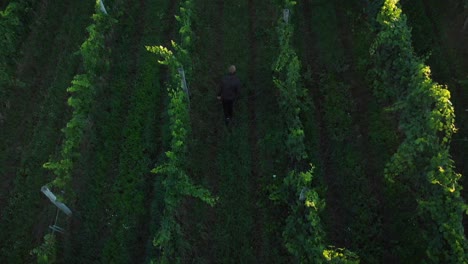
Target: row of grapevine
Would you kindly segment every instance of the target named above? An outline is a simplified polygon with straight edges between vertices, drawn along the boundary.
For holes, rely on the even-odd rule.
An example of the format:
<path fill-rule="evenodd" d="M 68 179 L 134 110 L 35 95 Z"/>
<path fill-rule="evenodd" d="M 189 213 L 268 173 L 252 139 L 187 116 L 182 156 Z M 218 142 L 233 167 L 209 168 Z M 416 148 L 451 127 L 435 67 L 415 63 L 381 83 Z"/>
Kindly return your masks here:
<path fill-rule="evenodd" d="M 392 222 L 402 235 L 400 243 L 402 246 L 394 253 L 418 260 L 424 259 L 428 263 L 467 263 L 468 255 L 468 248 L 462 224 L 462 217 L 467 208 L 460 195 L 461 187 L 459 183 L 461 175 L 454 172 L 454 163 L 449 153 L 450 142 L 453 134 L 456 132 L 454 110 L 450 100 L 450 93 L 447 88 L 432 81 L 429 67 L 425 66 L 423 60 L 415 55 L 411 41 L 411 34 L 406 17 L 399 8 L 397 0 L 386 0 L 377 18 L 380 27 L 375 41 L 370 51 L 373 58 L 375 79 L 374 92 L 376 96 L 398 120 L 398 129 L 401 134 L 401 143 L 396 152 L 386 166 L 385 175 L 390 194 L 395 198 L 408 197 L 397 206 L 402 212 Z M 410 253 L 404 248 L 408 246 L 413 249 Z"/>
<path fill-rule="evenodd" d="M 130 4 L 125 8 L 127 17 L 119 19 L 120 25 L 118 29 L 122 41 L 118 48 L 125 51 L 134 49 L 138 52 L 128 57 L 120 57 L 115 49 L 116 61 L 128 61 L 125 65 L 112 68 L 118 72 L 109 74 L 118 87 L 109 84 L 115 96 L 115 101 L 122 105 L 127 103 L 129 110 L 114 109 L 121 114 L 105 122 L 112 127 L 118 120 L 122 120 L 121 131 L 117 131 L 109 142 L 116 146 L 118 153 L 109 159 L 109 163 L 99 165 L 104 167 L 113 166 L 113 177 L 106 171 L 103 176 L 112 186 L 107 193 L 108 197 L 107 211 L 109 235 L 102 240 L 103 250 L 101 256 L 101 263 L 120 263 L 141 262 L 145 259 L 151 258 L 151 254 L 145 256 L 144 252 L 149 249 L 142 246 L 142 242 L 152 243 L 146 240 L 152 235 L 148 232 L 160 221 L 157 216 L 150 217 L 151 211 L 149 205 L 153 199 L 157 204 L 162 200 L 158 197 L 152 199 L 153 175 L 150 171 L 155 161 L 152 157 L 158 155 L 158 151 L 161 147 L 159 135 L 165 124 L 156 118 L 163 108 L 164 92 L 160 83 L 162 72 L 158 63 L 149 52 L 145 49 L 144 45 L 161 41 L 166 27 L 170 27 L 173 23 L 164 23 L 165 27 L 161 26 L 164 16 L 154 16 L 159 12 L 164 13 L 168 18 L 173 16 L 168 10 L 170 3 L 164 0 L 154 0 L 136 5 Z M 142 29 L 143 24 L 136 21 L 135 26 L 129 25 L 127 21 L 134 21 L 137 17 L 146 23 Z M 133 69 L 140 74 L 128 75 L 128 71 Z M 112 163 L 114 159 L 118 159 L 118 164 Z M 126 103 L 125 94 L 129 99 Z M 156 192 L 155 196 L 161 195 Z"/>
<path fill-rule="evenodd" d="M 66 90 L 72 94 L 68 100 L 68 104 L 73 110 L 72 116 L 63 130 L 64 137 L 60 153 L 58 159 L 53 159 L 42 166 L 47 169 L 52 170 L 56 177 L 49 185 L 62 192 L 57 192 L 59 199 L 72 203 L 75 199 L 71 183 L 74 164 L 79 155 L 79 147 L 83 137 L 90 125 L 89 113 L 94 103 L 95 86 L 99 81 L 99 77 L 109 69 L 109 63 L 107 59 L 107 49 L 105 43 L 105 38 L 112 26 L 116 22 L 112 17 L 102 13 L 100 5 L 100 0 L 96 0 L 96 12 L 92 18 L 94 22 L 87 29 L 89 35 L 86 41 L 82 45 L 80 49 L 80 53 L 83 60 L 84 74 L 75 75 L 72 81 L 72 85 Z M 53 263 L 55 258 L 55 238 L 53 234 L 47 234 L 44 239 L 44 244 L 31 251 L 36 254 L 40 263 Z"/>
<path fill-rule="evenodd" d="M 296 259 L 300 263 L 321 263 L 329 261 L 344 263 L 358 263 L 359 259 L 355 254 L 343 249 L 336 249 L 332 247 L 325 248 L 326 239 L 320 217 L 321 212 L 325 206 L 325 201 L 319 197 L 316 185 L 313 180 L 313 166 L 307 170 L 303 169 L 308 157 L 304 143 L 305 134 L 300 117 L 301 109 L 301 102 L 308 95 L 301 84 L 300 61 L 290 44 L 293 33 L 293 27 L 288 21 L 289 10 L 295 5 L 294 1 L 285 0 L 284 5 L 286 9 L 284 15 L 278 22 L 279 47 L 279 55 L 273 66 L 275 76 L 273 81 L 275 86 L 279 91 L 278 102 L 281 110 L 282 118 L 286 123 L 287 130 L 284 136 L 284 140 L 287 153 L 292 169 L 284 179 L 283 184 L 283 199 L 289 206 L 290 213 L 286 220 L 286 225 L 283 235 L 288 250 Z"/>
<path fill-rule="evenodd" d="M 83 61 L 85 73 L 76 75 L 72 81 L 72 86 L 66 90 L 73 94 L 68 98 L 68 103 L 73 109 L 72 117 L 63 130 L 64 134 L 64 141 L 62 147 L 59 160 L 53 160 L 44 164 L 44 167 L 53 171 L 56 176 L 51 185 L 64 191 L 69 200 L 73 198 L 73 192 L 71 188 L 71 184 L 73 165 L 74 161 L 78 155 L 78 148 L 86 128 L 90 125 L 89 112 L 94 102 L 94 85 L 100 80 L 97 78 L 108 70 L 109 66 L 106 54 L 105 38 L 107 33 L 115 22 L 113 18 L 102 13 L 99 8 L 99 4 L 100 0 L 97 0 L 96 8 L 96 12 L 93 16 L 94 23 L 88 27 L 89 38 L 82 44 L 80 51 Z"/>
<path fill-rule="evenodd" d="M 166 160 L 151 171 L 158 176 L 164 177 L 163 183 L 164 191 L 164 209 L 159 228 L 153 242 L 154 246 L 159 250 L 157 263 L 179 263 L 183 262 L 184 253 L 189 247 L 186 242 L 180 221 L 180 207 L 185 197 L 190 196 L 198 198 L 212 206 L 215 204 L 216 199 L 212 197 L 209 191 L 199 186 L 193 184 L 186 167 L 188 156 L 187 148 L 190 132 L 189 101 L 186 84 L 182 72 L 182 66 L 187 78 L 191 78 L 191 64 L 189 51 L 191 47 L 193 34 L 191 29 L 193 4 L 191 0 L 181 2 L 180 15 L 175 17 L 180 24 L 181 45 L 172 40 L 172 51 L 166 47 L 158 46 L 147 47 L 148 51 L 157 54 L 161 57 L 160 63 L 168 66 L 170 77 L 167 84 L 170 101 L 168 107 L 169 120 L 171 135 L 170 150 L 166 152 Z"/>

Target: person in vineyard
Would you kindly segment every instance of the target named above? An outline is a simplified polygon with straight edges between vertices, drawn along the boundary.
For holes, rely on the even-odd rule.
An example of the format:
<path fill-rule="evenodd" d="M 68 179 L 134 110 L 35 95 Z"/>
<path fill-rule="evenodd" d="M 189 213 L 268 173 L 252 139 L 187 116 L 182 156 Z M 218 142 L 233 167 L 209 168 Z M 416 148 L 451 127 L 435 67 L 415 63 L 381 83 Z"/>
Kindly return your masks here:
<path fill-rule="evenodd" d="M 232 64 L 228 69 L 228 74 L 223 77 L 219 87 L 219 91 L 217 96 L 218 100 L 222 101 L 226 125 L 228 126 L 233 117 L 233 108 L 234 102 L 238 99 L 240 94 L 241 84 L 240 79 L 236 75 L 236 67 Z"/>

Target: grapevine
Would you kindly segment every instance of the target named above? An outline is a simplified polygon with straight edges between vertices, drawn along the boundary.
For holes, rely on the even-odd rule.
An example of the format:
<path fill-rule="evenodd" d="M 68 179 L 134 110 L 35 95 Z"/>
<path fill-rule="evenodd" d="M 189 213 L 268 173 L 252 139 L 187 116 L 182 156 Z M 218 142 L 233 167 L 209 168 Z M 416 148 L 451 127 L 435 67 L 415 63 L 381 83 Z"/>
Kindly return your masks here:
<path fill-rule="evenodd" d="M 462 215 L 468 209 L 460 195 L 461 187 L 459 183 L 460 175 L 454 171 L 454 163 L 449 154 L 450 140 L 456 131 L 454 110 L 450 100 L 450 93 L 447 88 L 431 80 L 429 67 L 425 66 L 423 60 L 416 56 L 412 47 L 410 30 L 407 25 L 405 16 L 395 0 L 386 0 L 377 18 L 381 28 L 370 51 L 375 63 L 375 75 L 374 92 L 383 104 L 390 105 L 387 109 L 395 114 L 399 121 L 398 128 L 402 134 L 402 143 L 385 168 L 385 176 L 389 185 L 414 200 L 416 212 L 412 217 L 405 220 L 411 223 L 419 223 L 418 228 L 420 243 L 424 249 L 425 261 L 429 263 L 467 263 L 467 245 L 462 226 Z"/>

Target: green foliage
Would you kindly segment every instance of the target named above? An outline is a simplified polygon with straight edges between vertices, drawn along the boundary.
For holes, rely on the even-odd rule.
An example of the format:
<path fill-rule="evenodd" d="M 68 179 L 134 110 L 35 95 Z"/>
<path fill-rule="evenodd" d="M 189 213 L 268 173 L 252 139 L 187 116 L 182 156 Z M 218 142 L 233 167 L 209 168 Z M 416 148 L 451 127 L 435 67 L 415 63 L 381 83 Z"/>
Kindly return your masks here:
<path fill-rule="evenodd" d="M 188 78 L 192 78 L 191 43 L 197 37 L 204 43 L 223 46 L 200 55 L 200 73 L 213 72 L 213 57 L 223 53 L 222 62 L 236 57 L 242 63 L 262 64 L 272 53 L 261 44 L 268 44 L 270 32 L 264 25 L 271 22 L 259 10 L 260 5 L 240 0 L 238 10 L 220 1 L 212 9 L 229 15 L 252 8 L 252 13 L 244 12 L 241 17 L 210 14 L 206 24 L 195 24 L 201 29 L 215 35 L 228 29 L 232 32 L 243 32 L 241 36 L 223 35 L 208 39 L 192 32 L 192 1 L 182 1 L 178 18 L 180 38 L 169 47 L 151 47 L 147 49 L 160 56 L 160 63 L 168 66 L 169 121 L 170 143 L 163 162 L 157 164 L 154 170 L 157 186 L 154 200 L 164 200 L 165 206 L 161 222 L 158 216 L 147 222 L 147 205 L 142 187 L 146 182 L 148 169 L 158 149 L 158 132 L 151 132 L 145 121 L 158 122 L 158 106 L 161 101 L 145 98 L 151 91 L 146 88 L 133 91 L 130 84 L 142 74 L 139 57 L 135 55 L 138 45 L 146 42 L 138 39 L 140 32 L 131 33 L 135 26 L 149 35 L 158 35 L 152 30 L 146 31 L 148 17 L 129 16 L 126 32 L 116 31 L 122 38 L 117 40 L 107 37 L 114 22 L 109 16 L 93 15 L 94 23 L 88 28 L 89 36 L 81 47 L 84 71 L 74 77 L 68 90 L 72 116 L 63 129 L 63 138 L 58 155 L 43 166 L 55 173 L 54 187 L 65 190 L 67 201 L 74 202 L 71 187 L 72 175 L 77 172 L 86 177 L 77 182 L 85 194 L 78 205 L 83 217 L 71 232 L 86 232 L 74 241 L 73 234 L 66 239 L 69 260 L 73 261 L 73 254 L 89 255 L 85 262 L 97 261 L 96 256 L 104 263 L 126 263 L 132 260 L 132 242 L 152 232 L 147 225 L 159 225 L 153 242 L 160 250 L 159 263 L 185 263 L 187 255 L 201 254 L 192 263 L 202 263 L 204 256 L 212 253 L 210 249 L 202 249 L 204 245 L 222 244 L 208 259 L 222 258 L 226 262 L 261 262 L 266 255 L 290 258 L 278 242 L 266 243 L 266 234 L 271 231 L 277 239 L 283 229 L 284 246 L 298 263 L 358 263 L 360 258 L 345 249 L 328 247 L 321 215 L 325 208 L 324 191 L 317 183 L 317 176 L 312 167 L 305 167 L 313 155 L 303 141 L 312 137 L 304 127 L 304 115 L 315 116 L 304 108 L 304 102 L 310 101 L 301 79 L 301 62 L 292 47 L 293 26 L 280 20 L 278 28 L 279 42 L 278 57 L 273 66 L 274 83 L 280 111 L 260 111 L 277 109 L 271 97 L 251 100 L 257 104 L 252 120 L 247 114 L 240 118 L 241 129 L 235 128 L 227 140 L 212 139 L 213 135 L 220 136 L 220 131 L 210 131 L 215 115 L 209 99 L 202 99 L 196 121 L 206 128 L 207 140 L 198 140 L 208 155 L 197 153 L 193 163 L 205 159 L 207 164 L 202 169 L 190 167 L 188 146 L 192 146 L 189 107 L 189 99 L 180 86 L 179 68 L 184 67 Z M 369 111 L 371 122 L 361 120 L 360 125 L 369 125 L 374 133 L 371 137 L 380 149 L 396 144 L 378 141 L 395 140 L 398 135 L 392 124 L 382 125 L 390 115 L 397 116 L 402 144 L 384 172 L 389 183 L 396 191 L 397 203 L 410 197 L 415 206 L 395 212 L 405 230 L 415 229 L 411 241 L 398 241 L 407 255 L 412 253 L 415 244 L 424 244 L 423 252 L 416 252 L 417 256 L 426 254 L 425 262 L 466 263 L 466 240 L 462 237 L 461 214 L 466 208 L 460 198 L 459 174 L 455 173 L 448 148 L 455 130 L 453 110 L 447 88 L 432 82 L 429 77 L 429 69 L 411 54 L 410 31 L 399 23 L 405 18 L 388 4 L 378 18 L 382 29 L 391 31 L 372 47 L 372 53 L 379 68 L 375 73 L 375 93 L 387 111 Z M 356 209 L 374 203 L 373 196 L 366 202 L 366 185 L 356 188 L 367 175 L 356 150 L 362 139 L 355 139 L 353 119 L 350 114 L 349 85 L 336 79 L 338 75 L 324 74 L 319 81 L 320 88 L 314 89 L 323 95 L 318 115 L 325 120 L 320 128 L 323 134 L 327 165 L 343 188 L 343 199 L 350 198 L 349 193 L 356 192 L 352 200 L 341 207 L 359 216 L 354 222 L 361 226 L 368 224 L 368 211 Z M 25 223 L 24 218 L 33 219 L 39 205 L 37 188 L 31 182 L 45 181 L 40 173 L 31 173 L 37 165 L 29 165 L 18 170 L 18 186 L 24 186 L 15 191 L 7 210 L 2 210 L 3 218 L 12 218 L 7 223 L 17 222 L 13 228 L 26 231 L 6 231 L 4 236 L 15 233 L 5 243 L 2 253 L 12 249 L 8 260 L 20 262 L 25 259 L 17 248 L 31 248 L 34 239 L 17 239 L 29 234 L 33 224 Z M 5 37 L 0 43 L 0 89 L 14 83 L 12 68 L 21 39 L 20 33 L 29 26 L 21 22 L 18 5 L 26 1 L 13 1 L 0 16 L 0 35 Z M 226 199 L 216 216 L 206 213 L 193 229 L 200 233 L 199 237 L 186 231 L 187 207 L 187 196 L 197 198 L 212 206 L 217 201 L 192 178 L 196 170 L 210 169 L 226 178 L 216 185 Z M 30 156 L 45 157 L 53 150 L 34 151 L 45 146 L 54 147 L 56 135 L 46 137 L 41 130 L 54 122 L 61 125 L 61 113 L 48 109 L 53 121 L 36 124 L 35 117 L 25 120 L 35 128 L 31 147 L 17 149 L 21 154 L 22 164 L 32 164 Z M 275 174 L 273 181 L 281 190 L 273 189 L 272 199 L 285 205 L 271 210 L 262 203 L 262 191 L 250 195 L 249 190 L 261 191 L 267 169 L 255 167 L 257 161 L 271 167 Z M 121 51 L 129 51 L 133 55 L 115 56 L 119 69 L 108 75 L 118 80 L 109 85 L 113 101 L 97 94 L 110 65 L 106 40 Z M 56 263 L 55 237 L 49 234 L 44 237 L 44 244 L 33 250 L 39 263 Z M 253 87 L 260 83 L 264 86 L 263 66 L 250 66 L 248 75 Z M 257 149 L 265 142 L 285 146 L 271 149 L 286 150 L 286 154 L 258 155 Z M 327 54 L 312 54 L 314 58 L 327 57 L 326 64 L 343 51 L 339 45 L 330 45 Z M 212 81 L 210 74 L 200 78 L 200 97 L 205 97 Z M 157 87 L 162 77 L 149 66 L 143 74 L 156 76 L 149 80 Z M 60 76 L 63 71 L 52 67 L 57 73 L 38 71 L 45 79 Z M 266 116 L 279 119 L 281 126 L 271 126 L 262 120 Z M 318 43 L 324 46 L 332 42 L 337 31 L 322 29 L 332 41 Z M 296 3 L 292 1 L 275 0 L 283 7 L 292 8 Z M 257 141 L 268 130 L 275 130 L 270 139 Z M 113 116 L 97 123 L 92 114 Z M 134 95 L 127 113 L 125 95 Z M 86 138 L 90 130 L 97 134 L 89 145 Z M 51 97 L 40 90 L 30 95 L 40 97 Z M 157 5 L 149 0 L 136 9 Z M 333 14 L 338 3 L 325 5 Z M 201 240 L 199 248 L 192 247 L 193 238 Z M 11 160 L 9 151 L 3 155 L 7 163 Z M 216 226 L 202 226 L 214 220 L 218 221 Z M 224 26 L 209 24 L 211 18 L 218 22 Z M 68 61 L 67 56 L 58 56 L 58 61 Z M 74 72 L 78 67 L 73 63 L 68 70 Z M 351 241 L 354 246 L 362 238 L 356 237 Z M 241 261 L 234 259 L 236 254 L 246 258 Z M 111 112 L 97 113 L 111 106 Z M 216 182 L 212 175 L 203 179 Z M 212 149 L 203 146 L 214 141 Z M 245 111 L 245 100 L 238 105 Z M 35 1 L 51 5 L 53 1 Z M 256 48 L 247 49 L 256 40 Z M 248 179 L 252 175 L 262 176 L 257 179 Z M 369 233 L 376 228 L 377 224 L 369 227 Z M 248 41 L 238 41 L 249 34 Z M 314 17 L 322 12 L 313 9 Z M 158 33 L 171 31 L 170 26 Z M 123 45 L 121 39 L 132 39 Z M 14 203 L 22 200 L 36 203 Z M 255 121 L 256 128 L 247 127 Z M 276 178 L 285 171 L 286 177 Z M 201 212 L 206 206 L 195 207 Z M 397 13 L 398 18 L 386 18 Z M 353 230 L 346 234 L 361 234 Z M 81 172 L 79 161 L 85 166 Z M 36 52 L 31 57 L 44 55 Z M 50 105 L 38 103 L 38 107 Z M 280 252 L 271 254 L 270 249 Z"/>
<path fill-rule="evenodd" d="M 98 76 L 107 71 L 109 66 L 106 55 L 107 49 L 105 46 L 105 34 L 108 32 L 115 20 L 103 14 L 97 9 L 97 13 L 93 15 L 93 24 L 87 28 L 89 34 L 88 38 L 82 45 L 80 51 L 83 61 L 85 73 L 76 75 L 73 79 L 70 86 L 67 90 L 71 95 L 68 99 L 68 104 L 73 110 L 72 116 L 66 125 L 62 130 L 64 134 L 64 140 L 61 147 L 60 158 L 57 160 L 52 160 L 44 164 L 43 167 L 52 171 L 56 177 L 50 184 L 57 189 L 63 190 L 66 196 L 58 195 L 58 199 L 70 201 L 74 201 L 74 194 L 71 183 L 74 164 L 79 154 L 79 147 L 86 129 L 89 127 L 91 122 L 89 116 L 90 110 L 95 102 L 95 91 L 94 87 L 98 81 Z M 48 255 L 43 256 L 38 254 L 38 258 L 40 257 L 46 261 L 50 261 L 51 254 L 55 255 L 55 251 L 48 250 Z M 50 238 L 46 235 L 44 243 L 40 248 L 48 248 L 53 247 L 47 239 Z"/>
<path fill-rule="evenodd" d="M 276 88 L 280 91 L 278 101 L 280 106 L 282 118 L 286 123 L 288 130 L 285 136 L 285 143 L 291 160 L 295 161 L 299 161 L 307 158 L 307 154 L 305 150 L 304 139 L 304 130 L 299 116 L 301 112 L 301 99 L 306 96 L 305 89 L 302 87 L 300 77 L 300 62 L 295 52 L 291 47 L 290 43 L 293 32 L 293 28 L 291 24 L 284 22 L 282 18 L 279 21 L 278 31 L 280 46 L 279 56 L 273 66 L 275 74 L 273 81 Z M 286 6 L 292 5 L 291 1 L 286 1 Z"/>
<path fill-rule="evenodd" d="M 215 204 L 216 199 L 212 197 L 209 191 L 199 186 L 194 185 L 186 172 L 187 148 L 187 138 L 190 131 L 190 125 L 187 97 L 186 93 L 180 88 L 178 88 L 181 81 L 181 76 L 177 73 L 173 72 L 173 76 L 172 85 L 169 86 L 169 92 L 170 100 L 168 112 L 169 112 L 171 136 L 172 136 L 170 147 L 171 150 L 166 152 L 167 161 L 152 170 L 153 173 L 164 176 L 163 185 L 165 189 L 165 193 L 164 197 L 165 205 L 161 226 L 154 240 L 154 245 L 161 249 L 162 253 L 160 263 L 179 263 L 181 254 L 188 246 L 184 243 L 182 230 L 176 216 L 183 199 L 187 196 L 198 198 L 212 206 Z M 169 67 L 173 69 L 177 68 L 178 62 L 171 54 L 165 60 L 164 64 L 168 63 Z M 170 54 L 164 49 L 156 49 L 154 51 L 161 51 L 160 55 L 163 56 Z"/>
<path fill-rule="evenodd" d="M 1 115 L 7 116 L 5 123 L 1 121 L 2 145 L 1 171 L 3 182 L 8 186 L 0 196 L 2 210 L 0 226 L 9 226 L 0 233 L 0 263 L 35 263 L 36 256 L 27 254 L 34 248 L 41 244 L 44 232 L 49 233 L 44 223 L 49 216 L 44 209 L 53 207 L 39 190 L 46 183 L 52 181 L 54 175 L 50 171 L 42 169 L 42 165 L 47 162 L 52 153 L 58 153 L 63 135 L 61 131 L 70 117 L 67 103 L 67 88 L 80 66 L 80 58 L 76 52 L 86 38 L 85 29 L 90 24 L 93 2 L 31 1 L 5 1 L 7 2 L 30 3 L 17 12 L 21 26 L 16 39 L 17 43 L 16 52 L 9 57 L 12 82 L 6 86 L 7 92 L 6 98 L 1 98 L 0 108 Z M 8 111 L 9 106 L 3 108 L 5 101 L 12 106 Z M 62 255 L 60 250 L 56 250 L 58 255 Z M 13 151 L 20 146 L 20 151 Z"/>
<path fill-rule="evenodd" d="M 215 199 L 211 197 L 208 191 L 198 186 L 193 185 L 189 177 L 186 173 L 187 151 L 186 143 L 190 128 L 188 125 L 190 121 L 187 105 L 187 99 L 186 95 L 181 89 L 177 90 L 173 89 L 168 92 L 171 99 L 168 110 L 170 119 L 170 128 L 172 137 L 171 144 L 171 150 L 166 153 L 167 161 L 151 171 L 157 174 L 166 175 L 166 180 L 163 181 L 163 184 L 166 188 L 166 206 L 175 207 L 181 203 L 181 199 L 185 196 L 192 196 L 201 200 L 213 206 L 215 203 Z"/>
<path fill-rule="evenodd" d="M 98 12 L 92 16 L 94 23 L 88 27 L 89 38 L 81 45 L 80 54 L 82 55 L 85 73 L 75 76 L 72 82 L 72 86 L 66 90 L 72 94 L 68 100 L 68 104 L 73 108 L 73 112 L 72 117 L 63 130 L 65 138 L 62 147 L 59 160 L 46 162 L 43 167 L 53 171 L 57 178 L 51 184 L 57 188 L 64 190 L 67 195 L 73 198 L 73 192 L 70 184 L 72 176 L 73 164 L 78 154 L 77 148 L 79 147 L 86 127 L 88 127 L 90 122 L 88 117 L 90 109 L 94 103 L 94 99 L 95 95 L 94 86 L 98 80 L 98 76 L 107 71 L 109 64 L 106 58 L 105 35 L 115 21 L 111 18 Z"/>
<path fill-rule="evenodd" d="M 312 167 L 308 172 L 298 172 L 293 169 L 284 179 L 282 190 L 283 194 L 278 195 L 285 202 L 290 204 L 290 211 L 286 220 L 286 224 L 283 234 L 286 248 L 295 257 L 298 262 L 303 263 L 322 261 L 323 241 L 324 233 L 320 221 L 319 212 L 324 208 L 325 204 L 318 196 L 317 192 L 312 187 Z M 293 26 L 280 18 L 278 24 L 278 32 L 280 48 L 278 57 L 273 66 L 274 73 L 273 82 L 280 93 L 278 100 L 283 120 L 285 120 L 287 129 L 284 142 L 290 160 L 295 163 L 300 162 L 307 158 L 304 141 L 304 131 L 299 115 L 301 111 L 301 97 L 305 96 L 305 92 L 300 83 L 300 62 L 290 43 L 293 32 Z M 285 5 L 290 8 L 291 2 L 286 0 Z M 291 193 L 293 198 L 292 202 L 287 199 Z"/>
<path fill-rule="evenodd" d="M 320 215 L 325 207 L 325 201 L 319 197 L 318 190 L 313 181 L 314 178 L 313 173 L 314 168 L 311 164 L 309 170 L 302 172 L 291 171 L 284 179 L 282 189 L 275 199 L 280 199 L 289 204 L 289 212 L 283 234 L 288 251 L 293 255 L 298 263 L 360 263 L 359 257 L 355 254 L 345 249 L 337 248 L 331 246 L 325 247 L 326 237 L 321 221 Z"/>
<path fill-rule="evenodd" d="M 356 254 L 345 249 L 341 248 L 329 247 L 330 248 L 323 250 L 323 255 L 328 262 L 334 264 L 355 264 L 360 263 L 359 258 Z"/>
<path fill-rule="evenodd" d="M 189 247 L 188 243 L 184 240 L 184 233 L 182 229 L 178 218 L 180 207 L 185 197 L 190 196 L 197 198 L 212 206 L 215 206 L 216 198 L 212 197 L 209 191 L 200 186 L 194 185 L 188 174 L 186 165 L 188 160 L 187 145 L 188 137 L 190 133 L 189 100 L 188 96 L 181 87 L 182 77 L 177 70 L 184 66 L 186 76 L 190 78 L 191 72 L 191 65 L 189 51 L 191 44 L 191 37 L 193 34 L 191 29 L 192 1 L 183 1 L 180 10 L 180 15 L 176 17 L 180 24 L 180 32 L 183 44 L 179 45 L 172 40 L 172 51 L 162 46 L 147 47 L 147 50 L 162 57 L 159 63 L 168 66 L 171 77 L 168 84 L 168 89 L 170 100 L 168 108 L 171 136 L 170 150 L 166 152 L 166 161 L 151 171 L 158 175 L 164 176 L 162 183 L 165 189 L 164 198 L 165 206 L 160 227 L 153 242 L 154 246 L 161 250 L 161 254 L 157 261 L 159 263 L 181 263 L 184 253 Z"/>
<path fill-rule="evenodd" d="M 313 166 L 309 171 L 301 172 L 291 171 L 284 180 L 284 187 L 292 194 L 291 201 L 287 201 L 290 205 L 290 212 L 286 220 L 286 225 L 283 234 L 288 251 L 294 256 L 299 263 L 319 263 L 323 262 L 324 238 L 325 236 L 319 215 L 325 206 L 325 202 L 319 196 L 312 183 L 313 173 Z"/>
<path fill-rule="evenodd" d="M 385 170 L 385 176 L 390 186 L 403 192 L 417 203 L 417 210 L 411 221 L 418 221 L 419 242 L 411 242 L 425 245 L 426 263 L 466 263 L 468 248 L 462 225 L 462 215 L 468 208 L 461 198 L 459 180 L 461 176 L 454 171 L 454 164 L 449 153 L 449 145 L 453 134 L 456 130 L 454 125 L 455 117 L 450 98 L 450 93 L 444 86 L 434 83 L 430 77 L 430 71 L 423 61 L 415 55 L 412 47 L 410 30 L 407 25 L 405 16 L 397 5 L 398 1 L 386 1 L 378 17 L 381 28 L 371 50 L 375 66 L 375 94 L 383 101 L 393 105 L 388 109 L 399 116 L 399 129 L 405 136 L 397 151 L 388 163 Z"/>
<path fill-rule="evenodd" d="M 180 15 L 175 16 L 176 20 L 179 22 L 180 26 L 179 32 L 181 37 L 181 46 L 185 48 L 189 52 L 190 52 L 189 48 L 190 48 L 192 44 L 193 34 L 192 29 L 193 3 L 191 0 L 189 1 L 183 1 L 179 9 L 180 13 Z M 186 65 L 187 61 L 182 58 L 178 58 L 180 59 L 182 64 Z"/>
<path fill-rule="evenodd" d="M 51 264 L 56 263 L 56 238 L 54 234 L 46 234 L 44 237 L 44 243 L 31 251 L 31 255 L 32 254 L 37 256 L 37 263 L 40 264 Z"/>
<path fill-rule="evenodd" d="M 5 11 L 0 12 L 0 34 L 4 39 L 0 43 L 0 85 L 3 89 L 3 87 L 10 82 L 10 81 L 7 69 L 7 65 L 8 57 L 12 55 L 16 51 L 16 46 L 17 34 L 16 29 L 20 26 L 20 22 L 18 18 L 15 13 L 18 4 L 14 2 L 7 6 Z"/>
<path fill-rule="evenodd" d="M 98 11 L 92 17 L 94 23 L 90 25 L 87 29 L 89 35 L 86 41 L 82 45 L 80 51 L 83 59 L 83 63 L 86 73 L 89 74 L 91 78 L 95 78 L 100 75 L 109 68 L 109 62 L 107 58 L 103 56 L 107 51 L 105 44 L 105 40 L 106 36 L 112 27 L 117 21 L 111 17 L 103 14 Z"/>
<path fill-rule="evenodd" d="M 4 11 L 0 11 L 0 36 L 2 36 L 2 40 L 0 42 L 0 98 L 4 98 L 6 91 L 6 86 L 11 85 L 15 81 L 12 75 L 12 66 L 14 62 L 12 58 L 14 58 L 18 48 L 20 39 L 25 30 L 22 21 L 23 16 L 30 11 L 31 1 L 14 1 L 10 2 Z"/>
<path fill-rule="evenodd" d="M 343 250 L 344 253 L 325 248 L 325 233 L 321 223 L 320 214 L 325 206 L 325 201 L 320 198 L 313 181 L 313 165 L 310 170 L 300 171 L 294 167 L 284 179 L 282 188 L 279 194 L 272 192 L 271 199 L 280 199 L 289 204 L 289 212 L 283 234 L 286 247 L 299 263 L 322 263 L 326 262 L 337 263 L 359 263 L 359 259 L 352 253 Z M 293 26 L 281 18 L 278 23 L 278 31 L 280 48 L 278 57 L 273 66 L 274 74 L 273 81 L 279 92 L 278 102 L 281 110 L 282 119 L 286 122 L 287 131 L 284 141 L 289 158 L 295 167 L 299 167 L 308 157 L 304 143 L 305 135 L 302 122 L 300 118 L 302 103 L 307 94 L 301 83 L 300 62 L 290 43 L 293 33 Z M 285 0 L 284 6 L 291 8 L 296 2 Z"/>
<path fill-rule="evenodd" d="M 159 63 L 170 67 L 171 72 L 176 72 L 177 69 L 181 66 L 179 62 L 174 55 L 174 53 L 169 49 L 165 47 L 161 46 L 146 46 L 147 50 L 160 56 L 164 59 L 162 60 L 158 60 Z M 171 41 L 172 47 L 176 50 L 180 50 L 180 47 L 173 41 Z"/>

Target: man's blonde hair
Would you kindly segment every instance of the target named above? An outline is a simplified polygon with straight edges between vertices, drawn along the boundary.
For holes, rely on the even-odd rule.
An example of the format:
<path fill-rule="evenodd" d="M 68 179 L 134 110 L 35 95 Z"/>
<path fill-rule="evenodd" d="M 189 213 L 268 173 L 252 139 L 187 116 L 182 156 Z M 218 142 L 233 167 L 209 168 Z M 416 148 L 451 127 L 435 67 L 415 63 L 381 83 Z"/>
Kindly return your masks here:
<path fill-rule="evenodd" d="M 228 69 L 229 73 L 235 73 L 236 71 L 236 66 L 235 65 L 231 65 L 231 67 L 230 65 Z"/>

